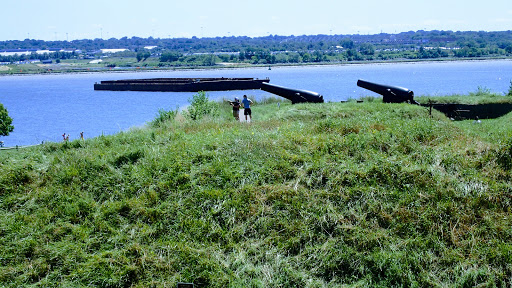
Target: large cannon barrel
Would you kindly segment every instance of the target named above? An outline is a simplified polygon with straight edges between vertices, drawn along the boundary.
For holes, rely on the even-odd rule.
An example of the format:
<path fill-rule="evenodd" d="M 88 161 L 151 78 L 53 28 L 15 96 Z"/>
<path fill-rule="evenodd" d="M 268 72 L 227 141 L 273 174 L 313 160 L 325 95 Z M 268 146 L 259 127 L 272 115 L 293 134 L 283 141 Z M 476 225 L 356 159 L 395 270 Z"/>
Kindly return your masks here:
<path fill-rule="evenodd" d="M 414 99 L 414 92 L 406 88 L 395 86 L 386 85 L 370 82 L 363 80 L 357 80 L 357 86 L 364 88 L 379 94 L 383 96 L 383 103 L 400 103 L 407 102 L 413 104 L 419 104 Z"/>
<path fill-rule="evenodd" d="M 292 104 L 299 103 L 323 103 L 324 101 L 323 96 L 316 92 L 309 91 L 307 90 L 303 90 L 288 88 L 272 84 L 266 83 L 261 83 L 261 90 L 278 95 L 279 96 L 283 97 L 292 101 Z"/>

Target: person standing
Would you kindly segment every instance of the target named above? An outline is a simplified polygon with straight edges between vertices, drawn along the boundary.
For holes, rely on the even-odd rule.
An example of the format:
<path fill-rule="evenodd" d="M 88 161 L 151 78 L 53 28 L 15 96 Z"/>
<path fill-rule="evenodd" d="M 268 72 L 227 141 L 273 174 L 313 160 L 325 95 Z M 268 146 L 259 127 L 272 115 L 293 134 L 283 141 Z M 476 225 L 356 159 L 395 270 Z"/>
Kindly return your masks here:
<path fill-rule="evenodd" d="M 239 120 L 239 111 L 241 104 L 238 98 L 236 97 L 235 96 L 234 101 L 230 101 L 230 103 L 233 108 L 233 115 L 238 122 Z"/>
<path fill-rule="evenodd" d="M 246 122 L 247 121 L 249 115 L 249 119 L 252 120 L 252 115 L 250 106 L 253 102 L 249 99 L 248 100 L 247 95 L 244 95 L 243 98 L 242 103 L 244 107 L 244 113 Z"/>

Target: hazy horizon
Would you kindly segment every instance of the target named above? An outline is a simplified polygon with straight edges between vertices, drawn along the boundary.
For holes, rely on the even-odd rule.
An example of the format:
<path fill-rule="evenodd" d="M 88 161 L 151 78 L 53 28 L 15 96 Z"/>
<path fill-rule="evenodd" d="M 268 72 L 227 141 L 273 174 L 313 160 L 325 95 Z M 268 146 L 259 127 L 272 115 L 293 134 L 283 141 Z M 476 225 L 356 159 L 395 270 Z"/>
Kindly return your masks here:
<path fill-rule="evenodd" d="M 192 39 L 193 37 L 207 39 L 219 38 L 228 37 L 240 37 L 259 38 L 271 36 L 284 37 L 316 36 L 372 36 L 381 34 L 397 35 L 401 33 L 416 32 L 422 31 L 429 32 L 439 31 L 442 32 L 479 32 L 484 30 L 469 30 L 465 31 L 441 30 L 417 30 L 415 31 L 403 31 L 395 33 L 390 33 L 382 32 L 371 34 L 310 34 L 292 35 L 294 34 L 286 35 L 277 35 L 272 34 L 263 36 L 251 36 L 241 35 L 233 36 L 235 35 L 227 36 L 209 36 L 199 37 L 194 35 L 190 37 L 173 37 L 169 38 L 159 37 L 153 37 L 153 39 Z M 98 39 L 103 40 L 115 39 L 119 40 L 125 37 L 129 39 L 135 38 L 148 39 L 153 36 L 142 37 L 136 36 L 122 36 L 124 37 L 96 38 L 89 38 L 77 39 L 69 40 L 69 42 L 73 41 L 88 40 L 94 40 Z M 0 41 L 10 41 L 41 40 L 47 42 L 56 42 L 67 41 L 65 40 L 49 40 L 30 38 L 23 39 L 19 39 L 1 40 Z M 512 30 L 497 30 L 495 31 L 483 31 L 488 33 L 497 32 L 503 32 L 512 31 Z"/>
<path fill-rule="evenodd" d="M 8 29 L 0 29 L 0 40 L 16 40 L 33 39 L 51 41 L 121 38 L 125 37 L 156 38 L 190 38 L 194 36 L 199 38 L 239 36 L 258 37 L 273 35 L 285 36 L 318 35 L 372 35 L 381 33 L 396 34 L 403 32 L 423 30 L 458 31 L 512 31 L 512 8 L 507 0 L 489 0 L 484 5 L 470 1 L 449 1 L 433 0 L 428 3 L 400 0 L 389 3 L 374 0 L 349 2 L 321 0 L 306 3 L 287 0 L 281 1 L 261 0 L 257 2 L 238 2 L 233 0 L 203 1 L 196 2 L 192 5 L 185 1 L 176 2 L 158 1 L 132 4 L 125 1 L 108 1 L 90 0 L 76 8 L 77 4 L 54 0 L 39 1 L 27 0 L 21 5 L 13 1 L 3 4 L 3 23 L 9 23 Z"/>

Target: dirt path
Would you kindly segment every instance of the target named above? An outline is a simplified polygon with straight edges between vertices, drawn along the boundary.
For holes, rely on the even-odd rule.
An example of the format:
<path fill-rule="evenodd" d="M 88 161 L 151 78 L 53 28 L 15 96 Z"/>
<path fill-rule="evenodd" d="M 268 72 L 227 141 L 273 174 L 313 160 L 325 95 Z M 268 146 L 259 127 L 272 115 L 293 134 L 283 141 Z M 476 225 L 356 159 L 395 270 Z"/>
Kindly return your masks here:
<path fill-rule="evenodd" d="M 252 119 L 251 118 L 253 117 L 248 116 L 248 121 L 245 120 L 244 109 L 241 108 L 239 111 L 239 118 L 240 122 L 245 122 L 250 123 Z"/>

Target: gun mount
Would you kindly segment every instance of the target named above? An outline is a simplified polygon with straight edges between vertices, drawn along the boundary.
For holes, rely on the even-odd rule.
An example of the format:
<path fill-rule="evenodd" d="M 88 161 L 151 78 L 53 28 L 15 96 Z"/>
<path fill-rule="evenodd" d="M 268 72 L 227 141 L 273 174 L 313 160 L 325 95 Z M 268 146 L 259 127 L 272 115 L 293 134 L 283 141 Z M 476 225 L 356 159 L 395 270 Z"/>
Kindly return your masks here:
<path fill-rule="evenodd" d="M 381 84 L 369 82 L 364 80 L 357 80 L 357 86 L 364 88 L 379 94 L 383 96 L 383 103 L 402 103 L 406 102 L 407 103 L 419 105 L 419 103 L 414 100 L 414 92 L 406 88 Z"/>
<path fill-rule="evenodd" d="M 306 90 L 293 89 L 267 83 L 261 83 L 261 90 L 278 95 L 279 96 L 283 97 L 292 101 L 292 104 L 299 103 L 323 103 L 324 101 L 323 96 L 318 93 Z"/>

